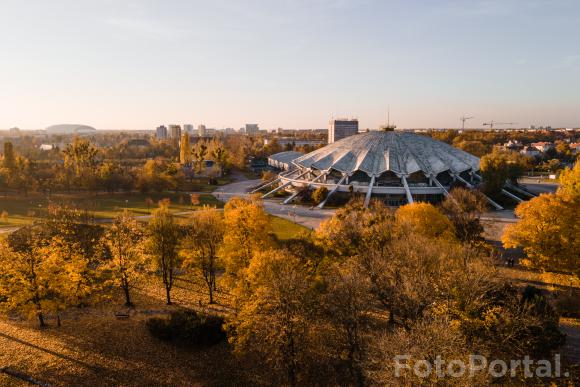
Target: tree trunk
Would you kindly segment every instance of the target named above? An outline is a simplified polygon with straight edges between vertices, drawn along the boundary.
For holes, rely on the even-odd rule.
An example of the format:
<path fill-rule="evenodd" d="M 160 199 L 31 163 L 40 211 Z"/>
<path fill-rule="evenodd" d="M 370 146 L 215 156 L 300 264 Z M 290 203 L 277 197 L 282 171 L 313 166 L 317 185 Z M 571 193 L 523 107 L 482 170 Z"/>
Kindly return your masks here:
<path fill-rule="evenodd" d="M 37 314 L 39 322 L 40 327 L 42 328 L 46 327 L 46 322 L 45 324 L 44 317 L 42 311 L 38 311 Z"/>
<path fill-rule="evenodd" d="M 129 288 L 128 286 L 123 286 L 123 289 L 126 301 L 125 304 L 125 306 L 130 307 L 134 306 L 133 305 L 132 301 L 131 303 Z"/>
<path fill-rule="evenodd" d="M 166 303 L 167 305 L 171 305 L 172 304 L 170 294 L 170 289 L 167 285 L 166 287 L 166 297 L 167 301 Z"/>
<path fill-rule="evenodd" d="M 209 304 L 214 304 L 213 295 L 213 288 L 211 285 L 209 288 Z"/>

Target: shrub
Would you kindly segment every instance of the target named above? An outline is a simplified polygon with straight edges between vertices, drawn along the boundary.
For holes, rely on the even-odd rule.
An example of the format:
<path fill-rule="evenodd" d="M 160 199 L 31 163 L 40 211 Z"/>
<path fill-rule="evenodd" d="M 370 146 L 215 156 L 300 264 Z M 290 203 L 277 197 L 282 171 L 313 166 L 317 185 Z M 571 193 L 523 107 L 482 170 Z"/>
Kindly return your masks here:
<path fill-rule="evenodd" d="M 326 187 L 322 186 L 318 188 L 312 193 L 312 199 L 316 205 L 320 203 L 325 199 L 328 194 L 328 190 Z"/>
<path fill-rule="evenodd" d="M 172 313 L 168 319 L 164 318 L 151 318 L 147 320 L 146 324 L 151 334 L 155 337 L 165 341 L 177 342 L 184 345 L 193 347 L 214 345 L 225 339 L 226 335 L 222 328 L 224 321 L 222 317 L 211 315 L 201 314 L 188 310 L 181 310 Z"/>

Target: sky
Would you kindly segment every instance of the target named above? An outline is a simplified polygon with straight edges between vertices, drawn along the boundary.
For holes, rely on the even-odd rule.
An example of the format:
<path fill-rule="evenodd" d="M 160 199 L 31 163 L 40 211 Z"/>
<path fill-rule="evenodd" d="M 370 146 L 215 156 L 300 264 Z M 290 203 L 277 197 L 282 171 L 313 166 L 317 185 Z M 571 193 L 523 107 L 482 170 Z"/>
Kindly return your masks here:
<path fill-rule="evenodd" d="M 515 122 L 515 126 L 548 125 L 555 127 L 580 127 L 580 3 L 576 0 L 222 0 L 186 1 L 58 0 L 0 0 L 0 128 L 36 129 L 63 123 L 87 124 L 98 129 L 152 129 L 161 124 L 204 124 L 209 127 L 240 127 L 247 123 L 258 123 L 261 128 L 327 128 L 330 117 L 358 117 L 361 128 L 375 128 L 385 122 L 389 105 L 391 119 L 399 128 L 460 127 L 460 115 L 476 116 L 465 125 L 478 128 L 486 121 Z"/>

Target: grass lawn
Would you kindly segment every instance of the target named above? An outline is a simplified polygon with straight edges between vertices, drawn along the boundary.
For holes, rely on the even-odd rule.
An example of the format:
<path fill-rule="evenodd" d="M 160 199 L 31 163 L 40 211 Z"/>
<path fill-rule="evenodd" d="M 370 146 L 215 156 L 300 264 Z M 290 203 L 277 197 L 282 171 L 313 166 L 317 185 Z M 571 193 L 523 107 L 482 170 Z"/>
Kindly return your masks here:
<path fill-rule="evenodd" d="M 272 227 L 272 231 L 276 236 L 279 240 L 285 240 L 295 238 L 305 231 L 310 231 L 309 229 L 301 225 L 295 223 L 291 221 L 277 216 L 269 215 Z"/>
<path fill-rule="evenodd" d="M 170 207 L 174 212 L 188 211 L 193 209 L 190 203 L 189 194 L 168 192 L 147 194 L 137 193 L 125 193 L 103 194 L 96 195 L 90 194 L 51 195 L 49 201 L 53 202 L 72 205 L 87 211 L 98 219 L 115 217 L 120 212 L 127 208 L 136 215 L 149 215 L 151 210 L 157 207 L 157 202 L 162 199 L 169 198 L 171 202 Z M 18 226 L 32 222 L 35 218 L 44 213 L 49 202 L 47 195 L 30 195 L 26 197 L 11 196 L 7 197 L 0 197 L 0 213 L 5 210 L 8 214 L 7 222 L 0 221 L 0 228 L 4 228 Z M 210 194 L 200 194 L 200 206 L 207 205 L 223 208 L 223 203 Z M 153 204 L 148 206 L 146 202 L 147 197 L 152 200 Z"/>

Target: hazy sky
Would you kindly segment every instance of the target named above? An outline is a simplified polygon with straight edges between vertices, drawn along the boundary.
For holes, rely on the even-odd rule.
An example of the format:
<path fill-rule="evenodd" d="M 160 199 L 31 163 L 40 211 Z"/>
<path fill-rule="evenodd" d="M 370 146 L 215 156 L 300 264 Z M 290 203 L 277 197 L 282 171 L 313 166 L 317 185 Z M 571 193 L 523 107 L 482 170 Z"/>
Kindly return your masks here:
<path fill-rule="evenodd" d="M 471 128 L 489 120 L 518 122 L 518 126 L 549 124 L 553 126 L 580 126 L 580 0 L 448 0 L 444 1 L 330 0 L 206 0 L 202 1 L 42 0 L 0 0 L 0 127 L 40 128 L 59 123 L 79 123 L 101 128 L 151 129 L 160 124 L 204 123 L 210 127 L 240 127 L 245 123 L 259 123 L 262 128 L 282 127 L 293 128 L 326 127 L 330 116 L 358 116 L 361 128 L 376 127 L 386 120 L 386 106 L 390 105 L 392 118 L 399 127 L 457 127 L 462 113 L 477 116 L 468 123 Z"/>

